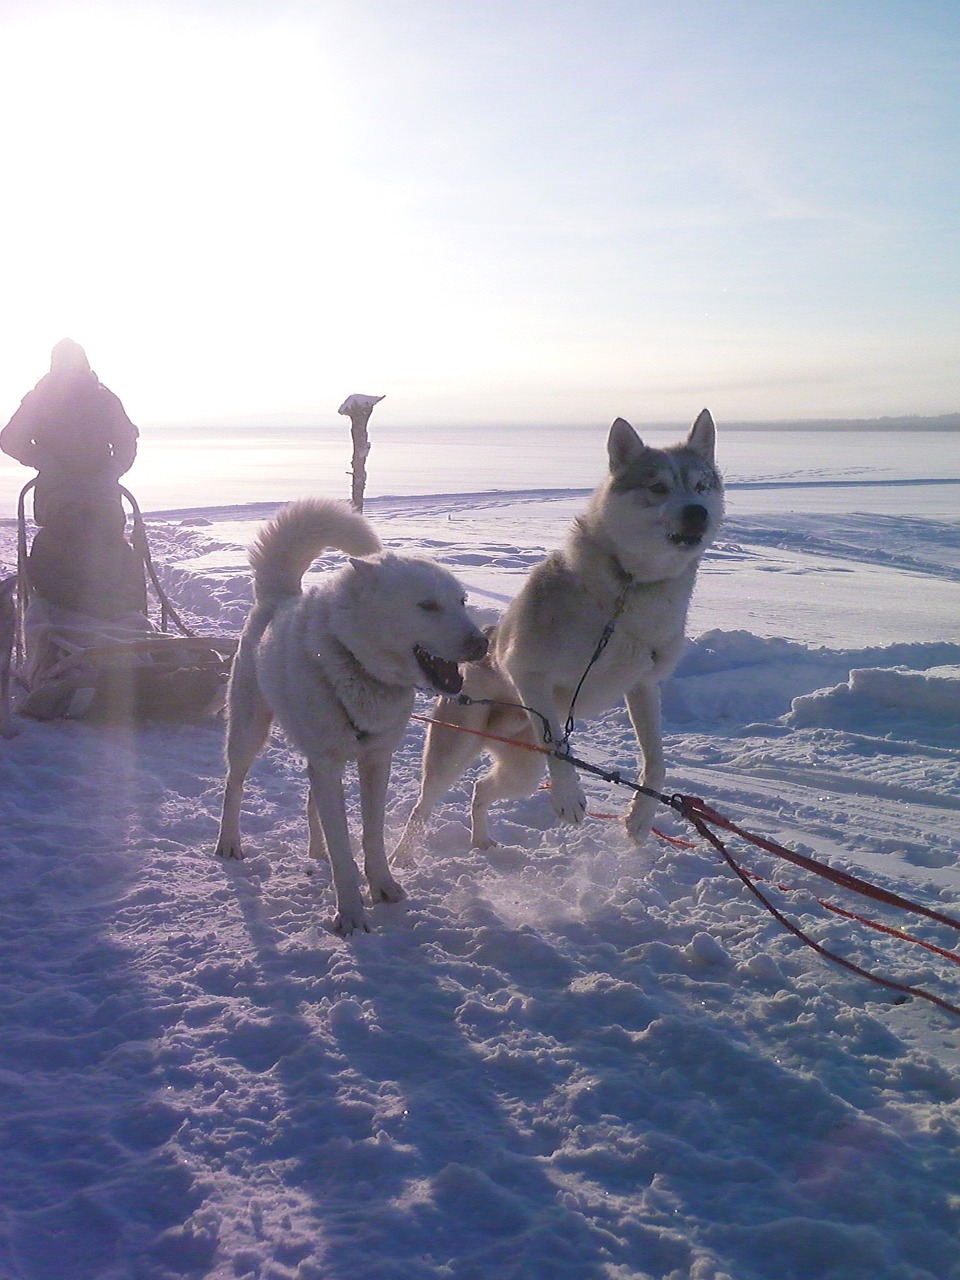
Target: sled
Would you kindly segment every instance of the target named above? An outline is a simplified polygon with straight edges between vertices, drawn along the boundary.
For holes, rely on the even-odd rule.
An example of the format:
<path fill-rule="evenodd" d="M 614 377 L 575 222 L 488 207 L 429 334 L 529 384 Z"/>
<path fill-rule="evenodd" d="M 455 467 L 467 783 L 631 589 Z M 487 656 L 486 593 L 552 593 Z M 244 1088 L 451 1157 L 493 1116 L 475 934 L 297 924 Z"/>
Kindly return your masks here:
<path fill-rule="evenodd" d="M 122 486 L 120 490 L 132 513 L 132 545 L 160 612 L 157 624 L 146 613 L 132 612 L 107 620 L 56 605 L 30 589 L 27 566 L 26 498 L 36 482 L 32 479 L 21 491 L 18 506 L 17 624 L 15 638 L 15 672 L 23 693 L 13 706 L 16 713 L 40 720 L 76 719 L 125 724 L 147 720 L 185 720 L 218 713 L 223 707 L 230 664 L 238 641 L 232 637 L 200 637 L 183 621 L 161 586 L 151 560 L 142 514 L 132 494 Z M 171 623 L 179 634 L 169 632 Z"/>

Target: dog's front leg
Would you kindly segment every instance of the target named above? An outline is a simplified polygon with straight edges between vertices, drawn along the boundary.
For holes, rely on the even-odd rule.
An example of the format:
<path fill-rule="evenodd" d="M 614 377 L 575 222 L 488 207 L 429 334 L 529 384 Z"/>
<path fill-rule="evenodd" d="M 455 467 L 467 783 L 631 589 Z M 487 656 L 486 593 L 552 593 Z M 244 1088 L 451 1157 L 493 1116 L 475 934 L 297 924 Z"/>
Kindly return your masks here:
<path fill-rule="evenodd" d="M 661 792 L 665 781 L 665 763 L 662 743 L 661 720 L 661 697 L 659 685 L 652 681 L 636 684 L 626 695 L 627 708 L 635 731 L 642 758 L 641 786 Z M 654 797 L 636 793 L 626 816 L 627 831 L 634 840 L 641 843 L 649 834 L 659 802 Z"/>
<path fill-rule="evenodd" d="M 358 760 L 362 823 L 362 840 L 365 873 L 370 887 L 371 897 L 374 902 L 397 902 L 404 897 L 403 889 L 390 873 L 385 850 L 384 835 L 385 810 L 391 764 L 391 753 L 371 752 Z"/>
<path fill-rule="evenodd" d="M 522 705 L 541 715 L 529 714 L 534 728 L 536 741 L 555 746 L 562 743 L 564 734 L 558 716 L 553 691 L 542 677 L 529 675 L 515 681 Z M 547 757 L 550 779 L 551 804 L 561 820 L 574 824 L 580 824 L 585 816 L 587 803 L 575 767 L 552 754 Z M 545 737 L 543 716 L 549 728 L 550 742 Z"/>
<path fill-rule="evenodd" d="M 394 865 L 411 865 L 416 859 L 416 854 L 424 836 L 430 815 L 441 798 L 458 780 L 481 751 L 481 740 L 472 733 L 461 732 L 432 722 L 427 728 L 422 763 L 422 778 L 419 796 L 391 859 Z M 483 707 L 460 707 L 455 704 L 439 703 L 436 709 L 443 719 L 455 725 L 479 731 L 487 725 L 487 713 Z"/>
<path fill-rule="evenodd" d="M 358 929 L 368 931 L 359 885 L 359 878 L 351 847 L 341 773 L 338 765 L 333 762 L 318 764 L 310 762 L 307 767 L 312 800 L 316 807 L 332 870 L 336 897 L 337 911 L 333 926 L 336 933 L 346 936 Z"/>

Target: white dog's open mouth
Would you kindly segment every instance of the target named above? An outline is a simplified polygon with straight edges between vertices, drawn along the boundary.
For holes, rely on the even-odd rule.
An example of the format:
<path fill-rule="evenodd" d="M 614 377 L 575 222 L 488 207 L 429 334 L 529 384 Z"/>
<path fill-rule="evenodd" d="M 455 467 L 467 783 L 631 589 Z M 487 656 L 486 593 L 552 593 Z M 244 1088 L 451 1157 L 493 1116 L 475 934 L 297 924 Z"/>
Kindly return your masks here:
<path fill-rule="evenodd" d="M 464 682 L 458 666 L 455 662 L 440 658 L 419 646 L 414 645 L 414 654 L 420 668 L 435 689 L 444 694 L 458 694 L 462 688 Z"/>
<path fill-rule="evenodd" d="M 679 532 L 668 535 L 668 540 L 673 544 L 680 547 L 691 549 L 699 546 L 703 540 L 702 534 L 696 534 Z"/>

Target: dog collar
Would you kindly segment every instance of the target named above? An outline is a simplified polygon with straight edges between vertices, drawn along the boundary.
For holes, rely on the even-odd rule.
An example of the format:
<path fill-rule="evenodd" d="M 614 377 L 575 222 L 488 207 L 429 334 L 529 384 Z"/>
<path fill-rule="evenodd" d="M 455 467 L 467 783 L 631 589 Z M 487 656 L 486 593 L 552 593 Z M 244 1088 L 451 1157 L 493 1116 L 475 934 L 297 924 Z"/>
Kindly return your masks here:
<path fill-rule="evenodd" d="M 646 580 L 637 578 L 624 567 L 615 552 L 607 551 L 614 579 L 618 588 L 617 605 L 618 611 L 622 609 L 628 592 L 633 589 L 642 590 L 655 587 L 670 580 L 666 578 Z"/>

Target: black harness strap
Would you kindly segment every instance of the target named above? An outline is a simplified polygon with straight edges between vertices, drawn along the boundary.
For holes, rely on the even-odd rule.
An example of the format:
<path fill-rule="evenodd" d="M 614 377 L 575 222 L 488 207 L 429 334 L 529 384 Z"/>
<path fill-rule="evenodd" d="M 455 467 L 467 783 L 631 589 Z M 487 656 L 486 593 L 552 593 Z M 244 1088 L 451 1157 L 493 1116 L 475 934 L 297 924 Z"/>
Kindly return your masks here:
<path fill-rule="evenodd" d="M 625 607 L 628 590 L 635 584 L 633 578 L 628 576 L 616 599 L 612 615 L 604 627 L 595 649 L 578 683 L 571 700 L 564 728 L 564 736 L 562 745 L 567 746 L 575 725 L 574 710 L 587 676 L 602 654 L 614 633 L 616 625 Z"/>

